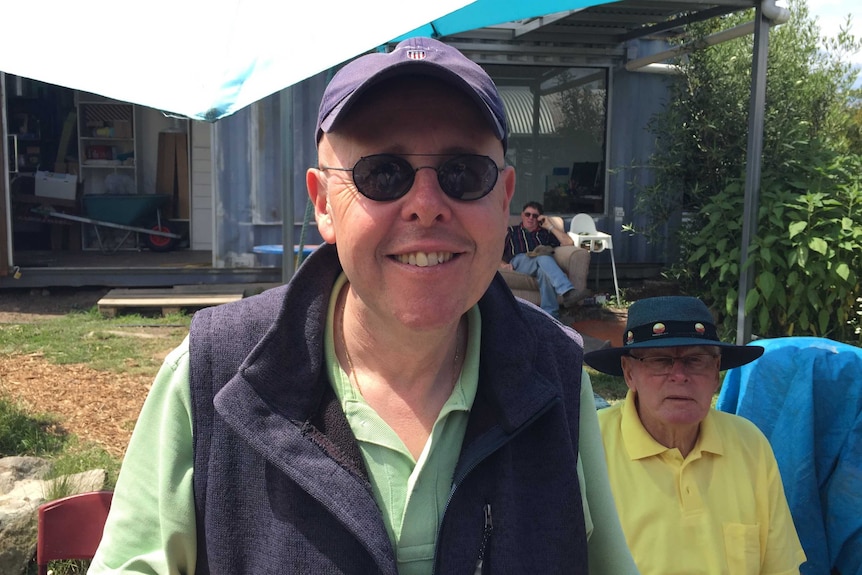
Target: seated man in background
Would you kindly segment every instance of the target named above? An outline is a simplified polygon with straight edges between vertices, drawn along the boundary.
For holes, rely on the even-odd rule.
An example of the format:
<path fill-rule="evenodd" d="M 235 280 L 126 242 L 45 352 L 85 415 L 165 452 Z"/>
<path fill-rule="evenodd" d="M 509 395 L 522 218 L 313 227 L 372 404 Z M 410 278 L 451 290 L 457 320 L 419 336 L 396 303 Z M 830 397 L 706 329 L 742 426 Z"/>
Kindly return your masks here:
<path fill-rule="evenodd" d="M 799 574 L 799 567 L 806 559 L 789 510 L 777 464 L 768 441 L 753 423 L 740 417 L 711 409 L 712 399 L 720 384 L 719 371 L 746 364 L 760 357 L 764 348 L 719 342 L 712 315 L 704 303 L 693 297 L 672 296 L 641 299 L 629 307 L 623 347 L 598 350 L 585 355 L 585 363 L 601 372 L 624 377 L 629 390 L 625 400 L 598 412 L 610 480 L 628 545 L 642 575 L 696 574 Z"/>
<path fill-rule="evenodd" d="M 590 293 L 584 287 L 577 289 L 572 284 L 568 276 L 559 266 L 552 256 L 554 246 L 573 245 L 573 241 L 565 230 L 554 225 L 551 220 L 543 215 L 543 206 L 538 202 L 532 201 L 525 204 L 521 214 L 521 223 L 516 226 L 509 226 L 507 234 L 501 269 L 508 269 L 536 277 L 541 294 L 541 308 L 554 317 L 559 318 L 559 308 L 558 295 L 562 296 L 562 306 L 570 307 L 585 298 Z"/>

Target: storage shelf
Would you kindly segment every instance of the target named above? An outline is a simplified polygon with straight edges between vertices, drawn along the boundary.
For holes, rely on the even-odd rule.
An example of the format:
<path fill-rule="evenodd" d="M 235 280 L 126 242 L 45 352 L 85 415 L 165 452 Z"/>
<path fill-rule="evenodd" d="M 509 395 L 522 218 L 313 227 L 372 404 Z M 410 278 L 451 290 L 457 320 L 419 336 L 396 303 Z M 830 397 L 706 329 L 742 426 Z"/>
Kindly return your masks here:
<path fill-rule="evenodd" d="M 88 136 L 78 138 L 82 141 L 104 141 L 127 142 L 134 142 L 134 138 L 128 138 L 108 137 Z"/>
<path fill-rule="evenodd" d="M 124 165 L 118 164 L 114 165 L 100 164 L 86 164 L 82 164 L 82 168 L 100 169 L 127 169 L 133 170 L 137 167 L 133 165 Z"/>
<path fill-rule="evenodd" d="M 106 101 L 90 95 L 77 99 L 78 115 L 78 133 L 79 165 L 83 183 L 83 193 L 87 195 L 118 193 L 132 194 L 138 191 L 138 167 L 134 160 L 138 147 L 134 104 L 116 101 Z M 82 227 L 82 249 L 99 249 L 99 242 L 90 226 Z M 138 245 L 134 238 L 127 238 L 123 248 L 135 249 Z"/>

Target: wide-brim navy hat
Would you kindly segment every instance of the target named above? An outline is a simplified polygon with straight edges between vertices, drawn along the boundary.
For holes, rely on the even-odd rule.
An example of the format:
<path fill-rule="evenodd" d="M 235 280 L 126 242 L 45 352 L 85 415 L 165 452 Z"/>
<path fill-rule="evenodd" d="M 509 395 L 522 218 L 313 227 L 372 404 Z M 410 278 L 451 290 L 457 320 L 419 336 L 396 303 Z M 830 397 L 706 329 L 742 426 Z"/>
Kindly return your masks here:
<path fill-rule="evenodd" d="M 629 307 L 622 347 L 597 350 L 584 355 L 584 360 L 588 365 L 601 372 L 617 376 L 623 375 L 620 358 L 634 349 L 697 346 L 707 345 L 721 348 L 721 370 L 737 367 L 753 361 L 763 354 L 764 348 L 757 346 L 743 346 L 719 341 L 713 317 L 706 305 L 699 298 L 680 296 L 663 296 L 638 300 Z"/>
<path fill-rule="evenodd" d="M 436 78 L 449 84 L 470 96 L 482 112 L 494 134 L 502 143 L 504 152 L 507 148 L 507 122 L 503 103 L 495 84 L 484 70 L 453 47 L 431 38 L 417 37 L 402 41 L 390 53 L 370 53 L 353 60 L 338 71 L 327 86 L 321 101 L 318 118 L 316 136 L 318 143 L 324 133 L 330 132 L 361 94 L 382 81 L 404 75 L 418 75 Z"/>

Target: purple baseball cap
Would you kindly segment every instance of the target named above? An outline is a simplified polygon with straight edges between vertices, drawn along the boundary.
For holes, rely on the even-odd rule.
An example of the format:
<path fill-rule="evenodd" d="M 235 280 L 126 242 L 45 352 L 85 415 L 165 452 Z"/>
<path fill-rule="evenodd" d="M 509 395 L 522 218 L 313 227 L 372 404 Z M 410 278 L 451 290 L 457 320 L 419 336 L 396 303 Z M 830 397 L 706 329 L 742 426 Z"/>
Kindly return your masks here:
<path fill-rule="evenodd" d="M 421 75 L 437 78 L 468 94 L 483 113 L 493 132 L 506 150 L 508 129 L 503 103 L 494 83 L 484 70 L 453 47 L 434 39 L 422 37 L 403 40 L 390 53 L 370 53 L 353 60 L 336 73 L 328 85 L 322 98 L 318 118 L 316 136 L 318 143 L 324 132 L 330 132 L 361 94 L 381 81 L 404 75 Z"/>

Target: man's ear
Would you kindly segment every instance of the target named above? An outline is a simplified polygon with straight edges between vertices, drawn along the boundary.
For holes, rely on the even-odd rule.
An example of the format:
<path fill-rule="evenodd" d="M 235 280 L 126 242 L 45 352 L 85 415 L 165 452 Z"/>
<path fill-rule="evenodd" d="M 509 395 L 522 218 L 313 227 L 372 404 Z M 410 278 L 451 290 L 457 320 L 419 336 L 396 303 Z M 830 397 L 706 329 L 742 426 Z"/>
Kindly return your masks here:
<path fill-rule="evenodd" d="M 335 231 L 333 223 L 331 205 L 329 201 L 328 191 L 326 183 L 326 178 L 322 170 L 315 168 L 308 168 L 306 175 L 306 183 L 309 197 L 313 204 L 315 209 L 315 217 L 319 232 L 324 241 L 331 244 L 335 244 Z"/>
<path fill-rule="evenodd" d="M 630 357 L 624 355 L 620 358 L 623 375 L 626 384 L 629 389 L 636 392 L 636 388 L 634 385 L 634 381 L 632 373 L 632 369 L 633 361 Z"/>
<path fill-rule="evenodd" d="M 515 189 L 516 176 L 514 168 L 507 166 L 504 170 L 501 175 L 503 179 L 504 193 L 502 198 L 501 211 L 503 218 L 503 233 L 506 234 L 509 226 L 509 213 L 511 202 Z"/>
<path fill-rule="evenodd" d="M 515 169 L 511 166 L 507 166 L 502 173 L 504 179 L 505 193 L 505 201 L 504 212 L 508 215 L 512 198 L 515 192 L 516 176 Z"/>

